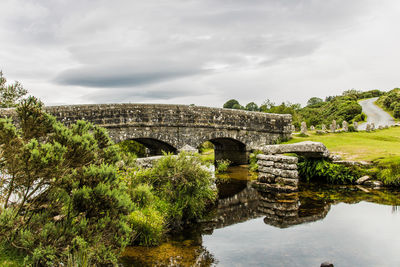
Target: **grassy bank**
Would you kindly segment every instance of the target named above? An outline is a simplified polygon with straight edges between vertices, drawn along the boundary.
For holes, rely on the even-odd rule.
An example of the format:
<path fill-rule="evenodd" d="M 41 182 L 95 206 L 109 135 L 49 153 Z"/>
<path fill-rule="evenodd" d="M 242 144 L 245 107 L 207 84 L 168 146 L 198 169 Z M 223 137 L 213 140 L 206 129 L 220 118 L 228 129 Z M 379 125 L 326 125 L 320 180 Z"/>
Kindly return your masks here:
<path fill-rule="evenodd" d="M 316 135 L 315 132 L 309 132 L 310 137 L 299 137 L 295 136 L 290 140 L 284 143 L 295 143 L 305 141 L 312 141 L 321 142 L 332 152 L 339 155 L 344 159 L 350 160 L 367 161 L 373 161 L 385 158 L 400 157 L 400 127 L 393 127 L 388 129 L 379 130 L 372 132 L 356 132 L 330 133 L 322 135 Z"/>
<path fill-rule="evenodd" d="M 321 142 L 332 152 L 339 155 L 344 159 L 348 160 L 363 161 L 368 161 L 373 163 L 373 167 L 368 170 L 369 174 L 381 181 L 386 185 L 391 186 L 400 186 L 400 127 L 393 127 L 388 129 L 379 130 L 372 132 L 361 132 L 331 133 L 323 135 L 316 135 L 315 132 L 309 132 L 310 137 L 295 137 L 286 143 L 295 143 L 303 141 L 312 141 Z"/>

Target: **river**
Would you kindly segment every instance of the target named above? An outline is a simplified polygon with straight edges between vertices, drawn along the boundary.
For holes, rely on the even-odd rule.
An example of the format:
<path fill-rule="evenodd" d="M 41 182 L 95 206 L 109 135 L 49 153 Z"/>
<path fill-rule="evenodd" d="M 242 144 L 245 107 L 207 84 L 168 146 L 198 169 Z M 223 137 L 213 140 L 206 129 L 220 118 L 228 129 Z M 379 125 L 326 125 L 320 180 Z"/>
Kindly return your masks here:
<path fill-rule="evenodd" d="M 298 193 L 286 194 L 262 193 L 253 189 L 248 181 L 255 177 L 248 173 L 246 167 L 232 167 L 218 184 L 219 192 L 219 201 L 205 220 L 182 232 L 171 236 L 159 246 L 150 248 L 140 247 L 128 247 L 121 260 L 122 266 L 317 266 L 326 261 L 332 262 L 335 266 L 400 266 L 400 191 L 385 189 L 375 190 L 353 186 L 333 186 L 313 184 L 301 184 Z"/>

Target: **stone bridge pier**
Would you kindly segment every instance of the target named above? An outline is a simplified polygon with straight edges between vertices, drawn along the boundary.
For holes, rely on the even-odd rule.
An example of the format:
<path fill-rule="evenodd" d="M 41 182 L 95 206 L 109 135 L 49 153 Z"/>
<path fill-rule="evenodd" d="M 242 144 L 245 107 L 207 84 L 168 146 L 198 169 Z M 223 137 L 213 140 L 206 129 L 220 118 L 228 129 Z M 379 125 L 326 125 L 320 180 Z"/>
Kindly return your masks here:
<path fill-rule="evenodd" d="M 252 185 L 262 191 L 271 192 L 269 191 L 282 192 L 294 192 L 298 191 L 299 176 L 297 169 L 298 158 L 295 156 L 291 156 L 283 155 L 288 153 L 300 155 L 307 158 L 330 158 L 330 152 L 322 143 L 318 142 L 305 141 L 303 142 L 292 144 L 270 145 L 264 146 L 260 149 L 263 153 L 257 155 L 259 170 L 258 168 L 259 174 L 257 181 Z"/>

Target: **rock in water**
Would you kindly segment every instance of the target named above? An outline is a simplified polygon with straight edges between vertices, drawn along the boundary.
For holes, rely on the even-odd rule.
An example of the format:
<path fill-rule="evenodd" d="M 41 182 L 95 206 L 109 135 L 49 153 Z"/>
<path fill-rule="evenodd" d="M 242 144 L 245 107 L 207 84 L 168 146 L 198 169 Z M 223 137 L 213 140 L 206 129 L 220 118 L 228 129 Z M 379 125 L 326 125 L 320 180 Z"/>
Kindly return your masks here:
<path fill-rule="evenodd" d="M 370 176 L 366 175 L 367 176 L 362 176 L 362 177 L 356 180 L 356 184 L 360 185 L 361 184 L 362 184 L 367 181 L 371 179 Z"/>
<path fill-rule="evenodd" d="M 328 262 L 324 262 L 322 263 L 321 263 L 320 267 L 334 267 L 334 265 L 332 263 Z"/>

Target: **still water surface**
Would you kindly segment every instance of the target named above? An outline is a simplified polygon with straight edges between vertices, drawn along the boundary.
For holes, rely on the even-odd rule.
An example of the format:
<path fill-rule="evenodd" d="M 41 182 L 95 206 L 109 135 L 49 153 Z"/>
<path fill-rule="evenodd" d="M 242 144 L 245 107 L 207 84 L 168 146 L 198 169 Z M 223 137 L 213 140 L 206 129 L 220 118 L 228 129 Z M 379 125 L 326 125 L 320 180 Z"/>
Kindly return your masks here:
<path fill-rule="evenodd" d="M 251 177 L 243 167 L 231 168 L 229 176 L 235 178 L 226 178 L 219 184 L 220 196 L 218 206 L 214 208 L 207 220 L 180 234 L 172 236 L 160 246 L 154 248 L 128 247 L 121 262 L 125 266 L 318 266 L 325 261 L 330 261 L 336 266 L 400 266 L 400 212 L 397 208 L 400 204 L 400 192 L 392 190 L 374 190 L 350 186 L 302 185 L 298 194 L 265 194 L 252 189 L 248 181 Z"/>

